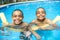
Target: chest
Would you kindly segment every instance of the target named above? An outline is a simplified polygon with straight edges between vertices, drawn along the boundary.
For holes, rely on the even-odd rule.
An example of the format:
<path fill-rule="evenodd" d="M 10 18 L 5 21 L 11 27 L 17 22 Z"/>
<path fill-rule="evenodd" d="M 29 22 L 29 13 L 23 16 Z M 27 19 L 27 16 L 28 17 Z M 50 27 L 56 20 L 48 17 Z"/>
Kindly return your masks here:
<path fill-rule="evenodd" d="M 45 19 L 43 22 L 39 21 L 36 22 L 37 26 L 42 26 L 48 23 L 47 22 Z"/>

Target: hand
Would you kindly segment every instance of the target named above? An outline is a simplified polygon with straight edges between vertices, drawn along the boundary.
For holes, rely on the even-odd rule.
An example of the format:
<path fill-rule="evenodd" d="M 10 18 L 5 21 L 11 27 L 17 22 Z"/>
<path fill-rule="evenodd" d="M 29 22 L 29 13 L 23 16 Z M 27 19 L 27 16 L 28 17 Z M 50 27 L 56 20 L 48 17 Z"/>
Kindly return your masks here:
<path fill-rule="evenodd" d="M 53 30 L 55 28 L 51 27 L 47 27 L 49 28 L 40 28 L 38 29 L 45 30 Z"/>
<path fill-rule="evenodd" d="M 41 37 L 37 34 L 35 34 L 35 35 L 37 39 L 38 40 L 40 40 Z"/>
<path fill-rule="evenodd" d="M 31 32 L 29 31 L 25 31 L 26 38 L 27 37 L 31 35 Z"/>

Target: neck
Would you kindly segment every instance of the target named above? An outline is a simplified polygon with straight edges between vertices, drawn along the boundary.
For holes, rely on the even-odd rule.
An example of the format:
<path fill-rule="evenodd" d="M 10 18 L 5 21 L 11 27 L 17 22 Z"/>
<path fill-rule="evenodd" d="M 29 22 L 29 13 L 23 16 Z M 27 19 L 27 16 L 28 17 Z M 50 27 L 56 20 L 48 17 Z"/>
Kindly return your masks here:
<path fill-rule="evenodd" d="M 20 25 L 24 22 L 20 22 L 19 24 L 14 24 L 13 22 L 13 25 Z"/>
<path fill-rule="evenodd" d="M 45 18 L 42 20 L 37 19 L 38 21 L 42 22 L 47 18 Z"/>

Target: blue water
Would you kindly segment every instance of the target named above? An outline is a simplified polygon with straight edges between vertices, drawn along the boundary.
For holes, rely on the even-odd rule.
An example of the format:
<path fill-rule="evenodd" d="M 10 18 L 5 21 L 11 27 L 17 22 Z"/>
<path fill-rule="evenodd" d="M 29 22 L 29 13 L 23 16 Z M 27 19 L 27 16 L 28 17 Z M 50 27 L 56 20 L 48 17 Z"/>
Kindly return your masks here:
<path fill-rule="evenodd" d="M 56 16 L 60 16 L 60 2 L 59 1 L 57 2 L 56 1 L 53 1 L 51 2 L 51 1 L 49 1 L 47 2 L 47 1 L 39 1 L 39 2 L 26 2 L 26 3 L 16 3 L 16 4 L 7 5 L 7 6 L 0 8 L 0 14 L 1 12 L 4 12 L 6 18 L 9 23 L 12 23 L 12 13 L 15 9 L 19 9 L 23 11 L 23 14 L 24 14 L 24 19 L 23 20 L 24 22 L 30 23 L 32 20 L 36 19 L 36 10 L 37 10 L 37 8 L 42 7 L 46 10 L 46 18 L 49 18 L 49 19 L 54 20 L 54 18 L 56 18 Z M 36 30 L 36 32 L 41 36 L 41 40 L 60 40 L 60 30 L 59 29 L 55 29 L 55 30 Z M 8 34 L 8 36 L 3 36 L 3 35 L 0 35 L 0 40 L 21 40 L 19 39 L 20 32 L 12 31 L 11 30 L 7 32 L 5 31 L 5 34 L 7 35 Z M 33 40 L 36 40 L 36 37 L 33 35 L 31 36 Z M 58 26 L 60 26 L 59 24 L 60 24 L 60 21 L 56 23 Z M 0 26 L 4 25 L 2 24 L 2 21 L 0 21 Z M 0 34 L 3 34 L 0 32 Z M 0 19 L 1 20 L 1 19 Z"/>

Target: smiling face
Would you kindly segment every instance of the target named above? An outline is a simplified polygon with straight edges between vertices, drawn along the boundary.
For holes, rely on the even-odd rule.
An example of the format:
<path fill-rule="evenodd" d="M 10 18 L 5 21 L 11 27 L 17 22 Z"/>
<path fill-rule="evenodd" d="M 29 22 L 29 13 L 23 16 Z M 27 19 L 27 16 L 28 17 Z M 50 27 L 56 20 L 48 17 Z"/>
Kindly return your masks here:
<path fill-rule="evenodd" d="M 45 15 L 45 10 L 43 8 L 39 8 L 36 13 L 37 19 L 41 20 L 41 22 L 44 18 L 45 20 L 46 13 Z"/>
<path fill-rule="evenodd" d="M 18 10 L 14 11 L 12 16 L 13 22 L 15 25 L 18 25 L 22 22 L 23 16 L 22 12 Z"/>

